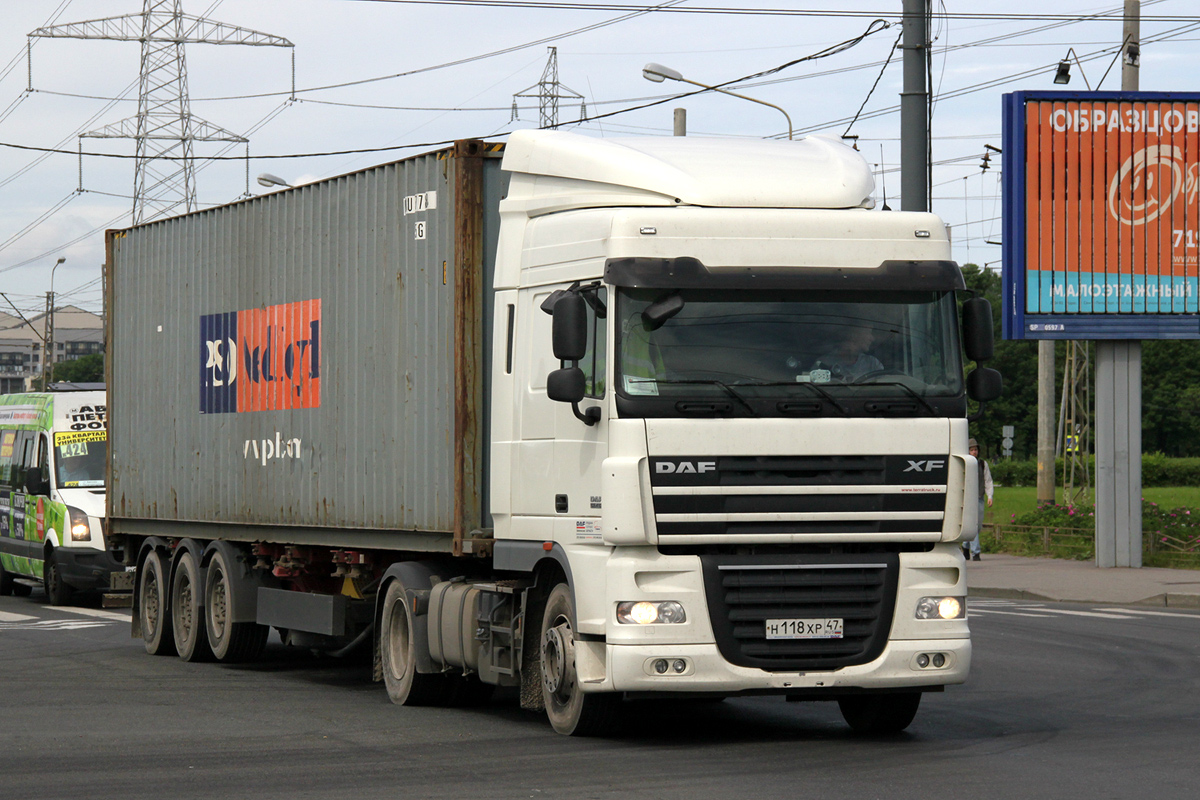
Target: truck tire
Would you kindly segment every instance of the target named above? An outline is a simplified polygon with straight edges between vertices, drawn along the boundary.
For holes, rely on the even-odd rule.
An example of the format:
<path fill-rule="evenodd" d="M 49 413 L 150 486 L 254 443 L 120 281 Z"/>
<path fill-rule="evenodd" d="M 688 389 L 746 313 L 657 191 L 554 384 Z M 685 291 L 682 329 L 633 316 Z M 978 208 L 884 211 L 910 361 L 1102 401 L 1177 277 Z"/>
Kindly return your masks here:
<path fill-rule="evenodd" d="M 146 653 L 152 655 L 175 655 L 175 650 L 169 608 L 169 575 L 163 555 L 158 550 L 151 550 L 146 556 L 138 571 L 138 599 L 136 611 Z"/>
<path fill-rule="evenodd" d="M 392 702 L 399 705 L 440 705 L 446 702 L 449 687 L 445 674 L 425 674 L 417 671 L 415 652 L 417 643 L 413 634 L 414 628 L 411 609 L 406 601 L 404 586 L 397 580 L 389 583 L 384 596 L 380 630 L 380 653 L 385 686 Z"/>
<path fill-rule="evenodd" d="M 45 592 L 51 605 L 58 606 L 69 605 L 74 593 L 72 588 L 64 582 L 60 566 L 55 555 L 55 551 L 51 550 L 46 556 L 43 566 L 43 583 Z"/>
<path fill-rule="evenodd" d="M 184 550 L 180 555 L 176 564 L 172 583 L 170 609 L 171 624 L 176 651 L 181 659 L 191 662 L 207 660 L 211 655 L 206 635 L 202 602 L 204 581 L 201 576 L 197 558 L 191 550 Z"/>
<path fill-rule="evenodd" d="M 921 692 L 874 695 L 864 695 L 839 698 L 838 703 L 844 719 L 856 733 L 867 735 L 886 735 L 899 733 L 908 727 L 915 717 L 921 700 Z"/>
<path fill-rule="evenodd" d="M 546 602 L 542 620 L 540 642 L 540 658 L 542 678 L 542 691 L 546 713 L 555 731 L 561 734 L 579 736 L 601 736 L 612 730 L 616 723 L 621 699 L 617 694 L 583 693 L 579 687 L 575 668 L 573 620 L 575 616 L 572 592 L 567 584 L 559 583 L 551 592 Z"/>
<path fill-rule="evenodd" d="M 225 552 L 218 549 L 213 551 L 206 571 L 204 599 L 204 615 L 207 640 L 216 660 L 226 663 L 236 663 L 255 660 L 262 655 L 269 633 L 269 627 L 252 622 L 232 622 L 234 595 L 232 581 L 238 580 L 237 573 L 231 569 Z"/>

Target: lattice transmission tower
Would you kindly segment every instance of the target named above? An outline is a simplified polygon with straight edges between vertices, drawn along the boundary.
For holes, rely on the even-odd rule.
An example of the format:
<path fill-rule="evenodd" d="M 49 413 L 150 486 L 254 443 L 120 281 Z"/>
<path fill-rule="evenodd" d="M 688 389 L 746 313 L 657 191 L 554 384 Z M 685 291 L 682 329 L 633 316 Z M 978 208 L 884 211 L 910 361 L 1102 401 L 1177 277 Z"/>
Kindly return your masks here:
<path fill-rule="evenodd" d="M 557 129 L 559 125 L 559 99 L 580 101 L 581 110 L 580 117 L 581 122 L 587 116 L 585 99 L 583 95 L 561 84 L 558 77 L 558 63 L 557 48 L 552 46 L 548 48 L 549 55 L 546 66 L 538 83 L 531 86 L 514 95 L 512 119 L 517 119 L 517 98 L 537 98 L 539 102 L 539 127 L 543 129 Z"/>
<path fill-rule="evenodd" d="M 247 142 L 245 138 L 199 118 L 191 114 L 185 53 L 185 44 L 207 44 L 294 47 L 287 39 L 182 13 L 182 0 L 144 0 L 142 13 L 44 27 L 29 33 L 30 37 L 137 41 L 141 43 L 140 77 L 137 115 L 81 135 L 88 138 L 128 138 L 136 141 L 133 218 L 135 224 L 170 215 L 197 210 L 193 143 L 200 142 Z"/>

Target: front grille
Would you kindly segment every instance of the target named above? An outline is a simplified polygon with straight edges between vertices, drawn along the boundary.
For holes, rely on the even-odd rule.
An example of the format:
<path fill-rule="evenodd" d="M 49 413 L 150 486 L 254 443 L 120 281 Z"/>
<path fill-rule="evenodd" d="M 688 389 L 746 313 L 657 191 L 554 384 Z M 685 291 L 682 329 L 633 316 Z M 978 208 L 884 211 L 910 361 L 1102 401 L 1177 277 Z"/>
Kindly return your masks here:
<path fill-rule="evenodd" d="M 824 555 L 762 557 L 701 556 L 710 616 L 719 649 L 726 660 L 737 665 L 775 671 L 826 670 L 867 663 L 878 657 L 886 643 L 894 609 L 899 559 L 895 553 L 874 553 L 850 556 Z M 843 619 L 843 639 L 766 639 L 766 619 L 824 620 L 832 618 Z"/>
<path fill-rule="evenodd" d="M 655 517 L 660 542 L 679 541 L 698 542 L 707 537 L 735 537 L 765 541 L 798 536 L 826 536 L 906 534 L 930 541 L 940 538 L 945 513 L 949 458 L 935 455 L 889 456 L 782 456 L 651 457 L 650 466 Z"/>

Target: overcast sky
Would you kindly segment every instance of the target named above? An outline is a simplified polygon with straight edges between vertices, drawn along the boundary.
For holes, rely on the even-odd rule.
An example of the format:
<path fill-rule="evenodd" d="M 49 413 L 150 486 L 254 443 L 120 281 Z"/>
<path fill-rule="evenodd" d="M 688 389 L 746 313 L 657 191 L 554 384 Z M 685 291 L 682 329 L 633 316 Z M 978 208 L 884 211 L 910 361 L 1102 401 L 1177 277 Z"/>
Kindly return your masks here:
<path fill-rule="evenodd" d="M 639 6 L 615 2 L 606 10 L 496 8 L 362 0 L 184 0 L 183 12 L 288 39 L 295 48 L 188 45 L 186 55 L 193 115 L 249 139 L 250 159 L 198 164 L 197 193 L 201 208 L 227 203 L 260 188 L 253 178 L 266 171 L 296 184 L 340 174 L 432 149 L 448 139 L 491 136 L 539 124 L 537 99 L 519 99 L 518 119 L 512 120 L 513 96 L 539 82 L 550 46 L 557 46 L 560 83 L 584 98 L 588 115 L 608 113 L 677 94 L 684 85 L 647 83 L 640 74 L 645 62 L 660 62 L 704 83 L 718 83 L 767 70 L 871 33 L 846 51 L 742 84 L 740 91 L 786 108 L 798 130 L 841 135 L 864 102 L 863 115 L 850 131 L 877 174 L 876 196 L 899 208 L 899 98 L 902 80 L 899 50 L 883 69 L 898 35 L 902 0 L 824 0 L 825 15 L 712 12 L 807 8 L 804 4 L 771 0 L 667 0 L 672 9 L 631 16 Z M 78 135 L 135 116 L 140 50 L 137 42 L 33 39 L 30 70 L 26 56 L 27 34 L 42 26 L 139 13 L 142 0 L 5 0 L 0 54 L 0 288 L 25 312 L 41 310 L 55 260 L 67 257 L 53 279 L 60 301 L 99 311 L 104 229 L 131 223 L 133 161 L 43 154 L 6 145 L 78 150 Z M 1000 212 L 999 158 L 986 174 L 979 169 L 985 144 L 1000 146 L 1001 94 L 1018 89 L 1053 89 L 1054 66 L 1073 46 L 1094 89 L 1110 65 L 1122 34 L 1119 1 L 944 0 L 934 23 L 933 209 L 952 226 L 956 259 L 999 266 Z M 689 136 L 758 137 L 785 135 L 785 118 L 775 110 L 710 93 L 580 124 L 581 101 L 560 100 L 560 127 L 594 136 L 670 135 L 673 107 L 687 107 Z M 1195 0 L 1143 0 L 1141 89 L 1195 92 L 1200 13 Z M 268 160 L 254 156 L 315 153 L 416 144 L 412 150 Z M 84 139 L 84 151 L 133 154 L 133 141 Z M 196 155 L 245 155 L 244 145 L 197 144 Z M 955 14 L 1036 15 L 1049 11 L 1054 17 L 1014 19 L 953 18 Z M 1103 89 L 1120 89 L 1119 63 L 1104 81 Z M 1070 89 L 1086 89 L 1076 66 Z M 294 58 L 297 102 L 290 102 Z M 388 79 L 314 90 L 374 78 Z"/>

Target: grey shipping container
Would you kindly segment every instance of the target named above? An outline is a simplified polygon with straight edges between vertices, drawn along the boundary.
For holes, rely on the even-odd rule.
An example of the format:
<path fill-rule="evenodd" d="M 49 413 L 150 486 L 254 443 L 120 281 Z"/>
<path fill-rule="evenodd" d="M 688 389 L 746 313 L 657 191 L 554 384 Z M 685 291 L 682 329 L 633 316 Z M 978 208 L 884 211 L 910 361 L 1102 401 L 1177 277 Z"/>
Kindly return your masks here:
<path fill-rule="evenodd" d="M 492 278 L 501 197 L 507 185 L 498 145 L 463 140 L 454 147 L 233 204 L 108 233 L 107 255 L 110 439 L 109 523 L 113 533 L 460 553 L 473 531 L 487 528 L 486 469 Z"/>

